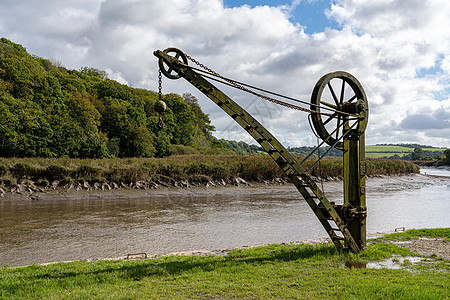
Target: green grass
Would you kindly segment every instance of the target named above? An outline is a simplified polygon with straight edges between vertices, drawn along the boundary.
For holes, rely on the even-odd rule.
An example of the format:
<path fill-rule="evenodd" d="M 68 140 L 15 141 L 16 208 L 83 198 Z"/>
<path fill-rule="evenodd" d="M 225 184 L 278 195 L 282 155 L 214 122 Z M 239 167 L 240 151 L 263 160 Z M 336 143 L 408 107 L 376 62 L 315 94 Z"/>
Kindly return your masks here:
<path fill-rule="evenodd" d="M 187 257 L 172 256 L 156 259 L 136 261 L 113 261 L 60 263 L 44 266 L 33 265 L 28 267 L 0 269 L 0 299 L 7 299 L 448 299 L 450 282 L 448 261 L 429 258 L 426 263 L 398 270 L 386 269 L 344 268 L 345 262 L 352 261 L 373 261 L 390 257 L 394 254 L 404 256 L 417 255 L 407 250 L 391 244 L 378 241 L 369 245 L 367 250 L 359 255 L 340 253 L 331 244 L 311 245 L 273 245 L 244 250 L 235 250 L 223 257 L 214 256 L 204 257 L 193 256 Z M 423 232 L 403 233 L 397 235 L 418 235 L 445 236 L 450 229 L 444 230 L 428 230 Z"/>
<path fill-rule="evenodd" d="M 421 237 L 442 238 L 449 241 L 450 236 L 450 228 L 438 228 L 434 229 L 412 229 L 405 232 L 401 232 L 393 233 L 373 240 L 381 241 L 394 240 L 408 240 L 417 239 Z"/>
<path fill-rule="evenodd" d="M 370 158 L 376 158 L 391 157 L 395 155 L 402 157 L 409 154 L 413 152 L 415 148 L 413 147 L 386 145 L 367 145 L 365 148 L 366 156 Z M 438 152 L 442 152 L 446 150 L 446 148 L 420 148 L 424 151 Z"/>
<path fill-rule="evenodd" d="M 366 152 L 386 152 L 405 153 L 409 153 L 414 151 L 414 147 L 395 146 L 375 145 L 367 145 L 365 148 Z"/>

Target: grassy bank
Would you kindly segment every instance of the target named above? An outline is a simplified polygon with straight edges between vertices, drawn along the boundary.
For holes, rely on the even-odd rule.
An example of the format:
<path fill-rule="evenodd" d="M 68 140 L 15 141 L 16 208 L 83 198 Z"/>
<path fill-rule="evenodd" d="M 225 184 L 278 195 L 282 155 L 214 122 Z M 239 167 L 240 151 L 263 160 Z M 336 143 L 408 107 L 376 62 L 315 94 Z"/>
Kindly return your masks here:
<path fill-rule="evenodd" d="M 57 185 L 62 186 L 77 183 L 91 182 L 106 183 L 134 183 L 139 181 L 156 182 L 162 181 L 169 185 L 181 181 L 193 184 L 198 183 L 202 184 L 213 181 L 231 181 L 239 177 L 246 181 L 255 182 L 285 177 L 280 169 L 269 156 L 206 155 L 181 155 L 162 158 L 86 159 L 76 159 L 62 158 L 54 159 L 32 158 L 0 158 L 0 184 L 12 186 L 20 182 L 32 181 L 39 186 Z M 369 159 L 367 163 L 367 175 L 387 175 L 413 173 L 418 173 L 419 168 L 415 165 L 404 161 L 397 160 Z M 326 158 L 311 171 L 311 175 L 327 179 L 342 177 L 342 161 L 338 158 Z M 308 169 L 313 161 L 307 161 L 304 165 Z"/>
<path fill-rule="evenodd" d="M 357 255 L 340 253 L 331 244 L 311 245 L 273 245 L 244 250 L 235 250 L 222 257 L 215 256 L 201 257 L 181 257 L 173 256 L 156 259 L 136 261 L 113 261 L 60 263 L 44 266 L 36 265 L 14 269 L 8 268 L 0 269 L 0 299 L 30 298 L 35 299 L 229 299 L 235 298 L 242 299 L 447 299 L 450 282 L 448 260 L 430 257 L 418 263 L 412 263 L 406 258 L 399 269 L 376 269 L 363 267 L 368 262 L 378 261 L 393 257 L 400 261 L 401 256 L 420 256 L 407 249 L 397 246 L 385 240 L 426 236 L 442 238 L 448 237 L 450 228 L 402 233 L 371 243 L 365 252 Z"/>

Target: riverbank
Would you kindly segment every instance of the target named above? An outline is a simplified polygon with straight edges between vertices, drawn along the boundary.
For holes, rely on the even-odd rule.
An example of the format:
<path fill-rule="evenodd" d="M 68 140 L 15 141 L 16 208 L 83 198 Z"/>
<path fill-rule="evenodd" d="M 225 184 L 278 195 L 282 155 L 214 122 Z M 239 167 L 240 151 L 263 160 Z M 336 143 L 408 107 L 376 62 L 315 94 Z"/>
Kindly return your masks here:
<path fill-rule="evenodd" d="M 269 156 L 203 155 L 182 155 L 163 158 L 155 158 L 97 159 L 71 159 L 65 158 L 53 159 L 31 158 L 0 158 L 0 196 L 3 197 L 7 194 L 27 194 L 42 193 L 54 190 L 61 191 L 107 191 L 124 189 L 143 190 L 159 190 L 169 188 L 191 188 L 235 186 L 254 184 L 278 185 L 290 182 Z M 366 172 L 368 176 L 413 174 L 419 173 L 419 166 L 401 160 L 368 159 L 366 165 Z M 311 176 L 317 179 L 321 178 L 326 181 L 341 179 L 343 175 L 342 170 L 342 160 L 338 158 L 327 158 L 310 171 Z M 304 165 L 308 169 L 314 160 L 307 160 Z"/>
<path fill-rule="evenodd" d="M 366 299 L 382 298 L 387 299 L 444 299 L 448 296 L 449 276 L 449 261 L 435 256 L 424 256 L 405 248 L 399 247 L 396 242 L 414 240 L 422 238 L 448 240 L 448 229 L 417 230 L 385 237 L 371 242 L 362 254 L 339 253 L 332 244 L 271 245 L 247 249 L 235 249 L 222 256 L 169 256 L 156 259 L 113 261 L 59 263 L 44 266 L 34 265 L 29 267 L 0 269 L 0 298 L 8 299 L 25 298 L 47 299 L 72 298 L 87 298 L 91 299 L 120 298 L 146 299 L 150 298 L 182 299 L 248 299 L 347 299 L 351 298 Z"/>
<path fill-rule="evenodd" d="M 61 186 L 53 185 L 46 188 L 37 187 L 31 182 L 15 185 L 9 190 L 0 187 L 0 199 L 33 200 L 70 200 L 93 199 L 112 199 L 152 197 L 202 196 L 209 197 L 217 195 L 241 196 L 262 195 L 288 195 L 294 197 L 299 197 L 299 193 L 293 184 L 288 180 L 280 178 L 258 182 L 248 182 L 240 178 L 227 182 L 209 182 L 202 184 L 185 184 L 181 182 L 171 181 L 175 184 L 163 184 L 140 182 L 136 184 L 128 184 L 114 185 L 104 189 L 98 184 L 79 184 L 75 186 Z M 450 177 L 422 174 L 390 175 L 371 175 L 366 180 L 366 189 L 369 194 L 391 192 L 410 189 L 417 189 L 428 186 L 437 185 L 449 185 Z M 342 192 L 342 179 L 323 181 L 324 192 L 334 194 Z M 316 179 L 317 183 L 321 185 L 320 179 Z"/>
<path fill-rule="evenodd" d="M 367 233 L 368 245 L 381 241 L 392 243 L 399 247 L 405 248 L 424 256 L 433 256 L 445 259 L 450 261 L 450 228 L 446 229 L 433 229 L 430 231 L 432 236 L 428 233 L 428 237 L 424 237 L 429 229 L 417 229 L 407 230 L 404 228 L 397 228 L 396 230 L 385 232 Z M 161 254 L 150 254 L 144 253 L 128 254 L 124 256 L 112 258 L 101 258 L 84 260 L 87 262 L 95 262 L 105 260 L 131 260 L 154 259 L 170 256 L 224 256 L 233 251 L 240 250 L 246 250 L 261 247 L 267 247 L 272 244 L 257 244 L 223 249 L 209 250 L 201 249 L 197 250 L 172 252 Z M 308 240 L 285 242 L 281 245 L 314 245 L 331 243 L 330 238 L 319 238 Z M 44 263 L 43 265 L 55 264 L 53 263 Z M 443 235 L 441 231 L 449 232 Z M 432 232 L 440 232 L 434 235 Z M 416 234 L 411 236 L 411 232 Z M 405 231 L 409 232 L 406 235 Z"/>

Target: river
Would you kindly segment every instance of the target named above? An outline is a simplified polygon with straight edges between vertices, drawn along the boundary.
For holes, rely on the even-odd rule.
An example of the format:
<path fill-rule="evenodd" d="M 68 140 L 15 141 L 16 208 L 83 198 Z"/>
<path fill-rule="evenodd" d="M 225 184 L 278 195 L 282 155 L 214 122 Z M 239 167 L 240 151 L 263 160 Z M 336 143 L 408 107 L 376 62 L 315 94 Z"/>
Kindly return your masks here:
<path fill-rule="evenodd" d="M 129 192 L 125 191 L 55 194 L 44 195 L 37 200 L 15 196 L 0 198 L 0 266 L 20 266 L 38 263 L 123 257 L 129 254 L 145 252 L 150 255 L 204 249 L 209 251 L 248 245 L 289 242 L 328 237 L 309 207 L 292 185 L 255 185 L 248 187 L 233 187 L 162 190 L 146 192 Z M 450 170 L 427 170 L 422 172 L 429 175 L 417 175 L 393 177 L 373 177 L 367 179 L 367 202 L 368 210 L 367 229 L 368 233 L 392 231 L 397 227 L 417 228 L 450 227 Z M 338 203 L 342 202 L 342 182 L 326 182 L 323 187 L 329 199 Z M 438 176 L 430 176 L 434 171 L 439 172 Z"/>

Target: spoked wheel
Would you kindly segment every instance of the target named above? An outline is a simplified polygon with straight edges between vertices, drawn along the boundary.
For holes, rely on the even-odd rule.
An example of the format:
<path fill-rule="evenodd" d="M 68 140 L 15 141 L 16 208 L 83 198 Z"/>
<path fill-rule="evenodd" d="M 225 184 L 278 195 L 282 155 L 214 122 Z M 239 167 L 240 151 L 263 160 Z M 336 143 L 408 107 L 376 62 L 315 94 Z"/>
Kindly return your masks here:
<path fill-rule="evenodd" d="M 325 74 L 317 83 L 314 88 L 311 99 L 311 110 L 317 112 L 311 114 L 312 124 L 317 135 L 328 144 L 338 149 L 343 149 L 343 142 L 338 140 L 342 137 L 344 123 L 348 121 L 351 127 L 354 122 L 358 122 L 357 129 L 359 132 L 363 132 L 367 126 L 368 116 L 368 106 L 366 94 L 358 80 L 350 74 L 342 71 Z"/>
<path fill-rule="evenodd" d="M 167 77 L 171 79 L 177 79 L 181 77 L 181 76 L 176 73 L 171 67 L 167 66 L 162 58 L 160 58 L 159 61 L 159 67 L 162 73 Z M 180 60 L 181 57 L 181 62 L 187 65 L 188 64 L 188 60 L 185 54 L 180 50 L 176 48 L 168 48 L 162 52 L 166 54 L 174 57 L 179 60 Z M 173 53 L 174 55 L 170 54 Z"/>

